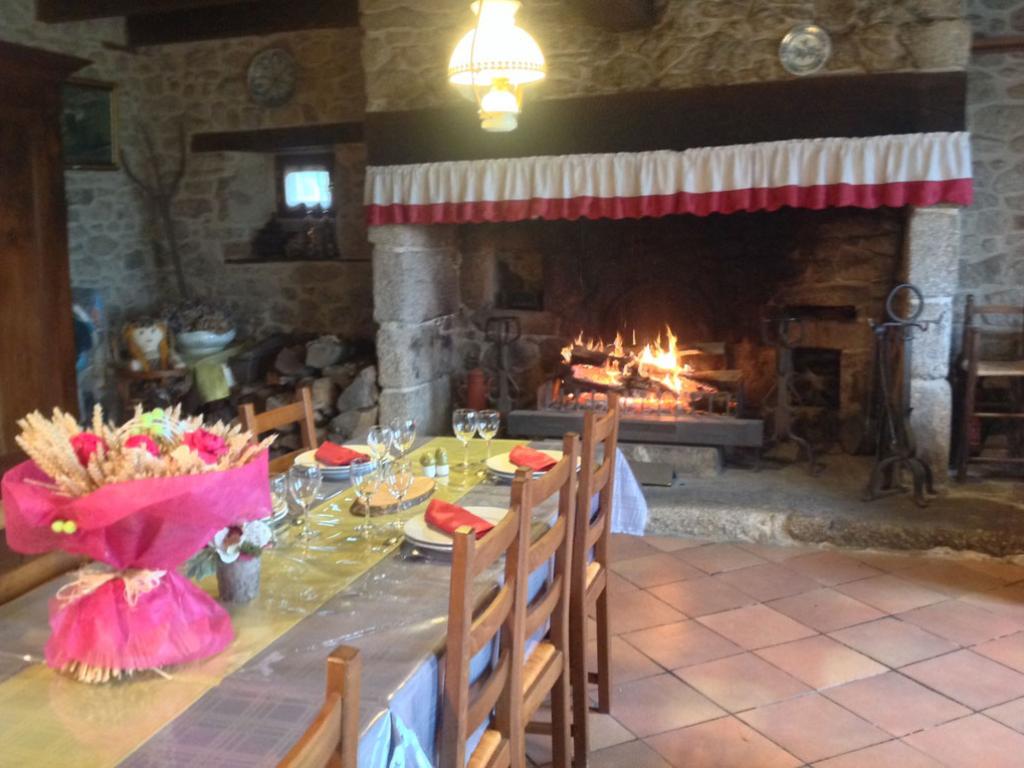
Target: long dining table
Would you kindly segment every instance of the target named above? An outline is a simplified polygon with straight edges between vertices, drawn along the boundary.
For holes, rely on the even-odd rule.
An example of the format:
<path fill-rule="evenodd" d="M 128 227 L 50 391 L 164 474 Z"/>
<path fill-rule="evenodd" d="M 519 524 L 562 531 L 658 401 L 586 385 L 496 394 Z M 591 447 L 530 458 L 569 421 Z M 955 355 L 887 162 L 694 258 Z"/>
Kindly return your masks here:
<path fill-rule="evenodd" d="M 339 644 L 359 647 L 363 664 L 360 716 L 359 768 L 394 768 L 432 765 L 439 712 L 439 673 L 445 638 L 450 572 L 448 557 L 397 541 L 380 546 L 384 538 L 357 528 L 366 521 L 348 513 L 354 496 L 348 482 L 324 483 L 323 501 L 309 516 L 319 536 L 304 544 L 289 531 L 279 546 L 263 554 L 261 594 L 252 604 L 229 607 L 237 635 L 230 648 L 211 659 L 101 687 L 86 685 L 57 674 L 43 664 L 43 650 L 48 634 L 48 604 L 73 575 L 56 579 L 0 607 L 0 766 L 59 765 L 68 768 L 203 766 L 274 766 L 299 738 L 323 702 L 326 655 Z M 510 486 L 479 470 L 460 476 L 455 465 L 463 450 L 453 438 L 420 439 L 408 456 L 415 463 L 422 452 L 445 448 L 453 460 L 453 475 L 437 484 L 434 496 L 464 505 L 508 507 Z M 611 526 L 615 532 L 642 534 L 648 514 L 643 496 L 626 460 L 619 455 Z M 397 522 L 423 512 L 424 503 L 394 515 L 372 518 L 375 525 Z M 481 440 L 471 444 L 470 460 L 480 469 L 485 449 Z M 491 452 L 509 451 L 520 441 L 493 440 Z M 499 576 L 495 571 L 490 584 L 483 582 L 477 588 L 491 589 Z M 215 580 L 207 579 L 202 585 L 216 595 Z M 534 442 L 533 447 L 557 447 L 554 443 Z M 539 523 L 554 509 L 540 509 Z"/>

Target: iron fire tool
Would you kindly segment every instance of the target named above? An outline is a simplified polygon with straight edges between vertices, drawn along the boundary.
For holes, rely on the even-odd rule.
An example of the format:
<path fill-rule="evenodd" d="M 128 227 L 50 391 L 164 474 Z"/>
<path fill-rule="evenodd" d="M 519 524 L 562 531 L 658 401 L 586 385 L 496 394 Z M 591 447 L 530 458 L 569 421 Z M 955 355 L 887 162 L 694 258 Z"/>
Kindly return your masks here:
<path fill-rule="evenodd" d="M 807 456 L 809 473 L 813 476 L 819 474 L 825 466 L 817 462 L 815 449 L 808 440 L 796 434 L 793 429 L 793 400 L 799 402 L 800 396 L 793 382 L 793 349 L 801 344 L 804 334 L 804 319 L 797 317 L 779 317 L 762 319 L 762 333 L 765 343 L 776 348 L 776 382 L 765 398 L 766 403 L 775 395 L 775 404 L 773 416 L 773 433 L 769 441 L 769 448 L 787 441 L 795 443 Z"/>
<path fill-rule="evenodd" d="M 496 378 L 498 385 L 497 409 L 501 414 L 503 419 L 507 419 L 508 415 L 513 407 L 513 394 L 518 395 L 519 387 L 511 377 L 509 356 L 511 345 L 521 337 L 521 329 L 519 319 L 513 316 L 490 317 L 485 324 L 486 339 L 497 346 L 496 365 Z"/>
<path fill-rule="evenodd" d="M 875 374 L 876 400 L 881 403 L 880 421 L 876 445 L 876 457 L 865 493 L 865 500 L 871 500 L 907 490 L 900 483 L 900 469 L 908 469 L 913 475 L 915 504 L 924 508 L 928 502 L 926 494 L 934 494 L 933 472 L 928 463 L 918 455 L 910 418 L 912 412 L 911 395 L 911 370 L 913 337 L 915 330 L 927 331 L 928 322 L 917 322 L 925 306 L 920 289 L 911 284 L 902 284 L 895 287 L 887 298 L 885 307 L 888 320 L 882 323 L 872 323 L 875 340 Z M 905 290 L 909 295 L 908 308 L 916 298 L 916 307 L 909 315 L 901 316 L 895 309 L 896 301 Z M 892 369 L 898 355 L 898 370 Z"/>

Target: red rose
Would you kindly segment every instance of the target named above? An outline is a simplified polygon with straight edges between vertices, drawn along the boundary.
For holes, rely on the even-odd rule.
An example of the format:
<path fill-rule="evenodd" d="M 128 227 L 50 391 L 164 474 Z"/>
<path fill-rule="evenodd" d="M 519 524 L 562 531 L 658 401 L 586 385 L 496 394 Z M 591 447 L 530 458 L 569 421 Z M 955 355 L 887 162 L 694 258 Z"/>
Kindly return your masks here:
<path fill-rule="evenodd" d="M 124 443 L 124 447 L 128 449 L 137 448 L 143 448 L 155 457 L 159 457 L 160 453 L 159 447 L 155 441 L 147 435 L 140 434 L 129 437 Z"/>
<path fill-rule="evenodd" d="M 208 464 L 216 463 L 220 457 L 228 453 L 228 445 L 224 439 L 204 429 L 198 429 L 183 436 L 182 443 L 198 454 L 203 461 Z"/>
<path fill-rule="evenodd" d="M 88 466 L 90 458 L 102 447 L 105 451 L 108 447 L 105 441 L 94 433 L 86 432 L 82 432 L 70 438 L 70 443 L 78 459 L 82 466 Z"/>

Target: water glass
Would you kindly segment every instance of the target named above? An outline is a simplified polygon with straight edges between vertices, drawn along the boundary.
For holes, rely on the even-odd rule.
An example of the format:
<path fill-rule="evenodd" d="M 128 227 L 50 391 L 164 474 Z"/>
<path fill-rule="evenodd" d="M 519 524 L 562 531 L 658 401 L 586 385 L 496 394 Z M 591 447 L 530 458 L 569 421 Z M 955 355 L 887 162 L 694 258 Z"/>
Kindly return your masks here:
<path fill-rule="evenodd" d="M 390 421 L 389 426 L 392 436 L 391 440 L 393 449 L 398 453 L 399 458 L 403 458 L 413 446 L 416 436 L 416 423 L 414 419 L 410 418 L 405 419 L 401 418 L 395 418 Z"/>
<path fill-rule="evenodd" d="M 495 410 L 480 410 L 477 415 L 477 434 L 486 442 L 486 457 L 485 462 L 490 459 L 491 442 L 498 432 L 500 428 L 501 417 L 499 412 Z"/>
<path fill-rule="evenodd" d="M 367 537 L 375 527 L 370 521 L 369 511 L 372 497 L 382 488 L 383 481 L 378 463 L 374 459 L 364 458 L 357 458 L 350 463 L 350 475 L 353 490 L 358 500 L 366 511 L 365 521 L 356 526 L 356 530 L 363 532 Z"/>
<path fill-rule="evenodd" d="M 320 491 L 323 478 L 321 469 L 317 466 L 293 464 L 288 473 L 288 485 L 292 498 L 301 510 L 301 515 L 293 520 L 293 524 L 303 526 L 298 538 L 306 541 L 317 536 L 317 532 L 311 530 L 309 526 L 309 511 Z"/>
<path fill-rule="evenodd" d="M 272 503 L 273 517 L 275 518 L 288 508 L 288 484 L 286 475 L 282 474 L 275 474 L 270 479 L 270 488 Z"/>
<path fill-rule="evenodd" d="M 458 409 L 454 411 L 452 419 L 453 429 L 456 437 L 464 445 L 464 459 L 461 466 L 464 473 L 468 474 L 469 468 L 469 443 L 477 431 L 478 415 L 476 411 L 471 409 Z"/>
<path fill-rule="evenodd" d="M 369 430 L 367 437 L 367 443 L 373 456 L 378 462 L 382 462 L 388 454 L 391 448 L 393 437 L 391 430 L 388 427 L 376 426 Z"/>

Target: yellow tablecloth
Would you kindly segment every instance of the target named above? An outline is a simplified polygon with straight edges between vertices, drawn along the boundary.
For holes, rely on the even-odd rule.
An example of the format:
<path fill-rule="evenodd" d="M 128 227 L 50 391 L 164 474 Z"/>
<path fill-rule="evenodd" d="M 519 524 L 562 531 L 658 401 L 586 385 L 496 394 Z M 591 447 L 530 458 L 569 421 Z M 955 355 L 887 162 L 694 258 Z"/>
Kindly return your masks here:
<path fill-rule="evenodd" d="M 206 693 L 389 554 L 370 551 L 369 546 L 344 546 L 333 552 L 311 548 L 350 532 L 364 520 L 347 513 L 354 494 L 349 490 L 325 503 L 310 515 L 321 535 L 305 550 L 298 543 L 264 553 L 261 596 L 251 604 L 229 607 L 237 637 L 226 651 L 211 659 L 170 670 L 170 680 L 147 674 L 125 682 L 96 686 L 76 682 L 36 662 L 0 684 L 0 765 L 59 765 L 65 768 L 93 768 L 116 765 Z M 0 622 L 18 621 L 25 625 L 24 646 L 37 648 L 40 656 L 48 634 L 45 614 L 39 614 L 40 601 L 57 590 L 52 584 L 0 609 Z M 453 463 L 462 459 L 462 447 L 454 438 L 436 438 L 410 454 L 417 467 L 420 453 L 444 446 Z M 480 481 L 474 476 L 464 485 L 438 484 L 434 497 L 454 502 Z M 424 504 L 396 516 L 372 518 L 377 523 L 421 513 Z M 471 460 L 482 461 L 485 448 L 480 440 L 471 446 Z M 518 441 L 493 441 L 494 452 L 510 450 Z M 212 577 L 201 585 L 216 597 L 216 580 Z"/>

